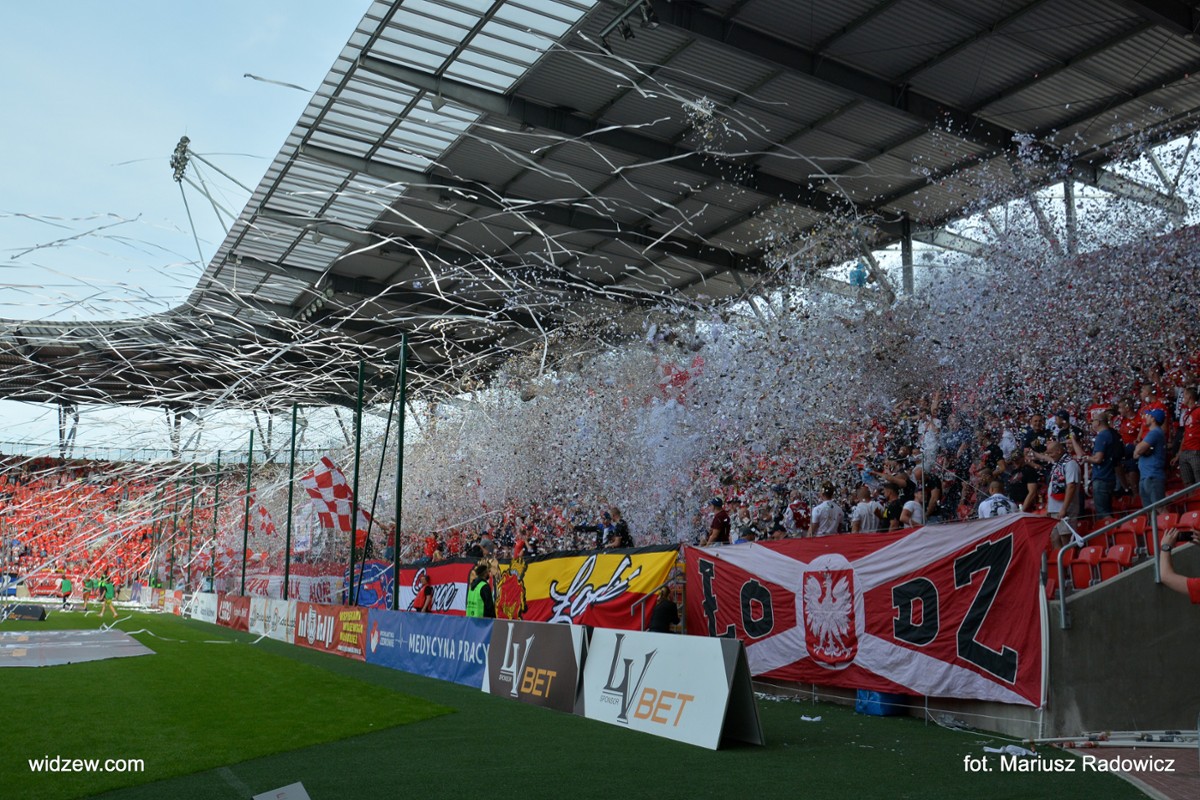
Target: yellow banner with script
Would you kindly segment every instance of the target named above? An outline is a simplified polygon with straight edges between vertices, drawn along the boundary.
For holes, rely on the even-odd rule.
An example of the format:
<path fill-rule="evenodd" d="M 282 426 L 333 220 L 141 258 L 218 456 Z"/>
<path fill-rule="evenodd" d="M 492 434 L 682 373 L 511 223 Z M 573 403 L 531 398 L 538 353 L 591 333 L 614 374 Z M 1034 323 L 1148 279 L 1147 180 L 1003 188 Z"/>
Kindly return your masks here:
<path fill-rule="evenodd" d="M 609 628 L 640 630 L 643 616 L 648 621 L 656 599 L 652 598 L 636 606 L 638 602 L 668 580 L 679 558 L 679 549 L 673 545 L 639 548 L 553 555 L 500 563 L 501 574 L 495 595 L 497 618 L 551 622 L 565 622 Z"/>

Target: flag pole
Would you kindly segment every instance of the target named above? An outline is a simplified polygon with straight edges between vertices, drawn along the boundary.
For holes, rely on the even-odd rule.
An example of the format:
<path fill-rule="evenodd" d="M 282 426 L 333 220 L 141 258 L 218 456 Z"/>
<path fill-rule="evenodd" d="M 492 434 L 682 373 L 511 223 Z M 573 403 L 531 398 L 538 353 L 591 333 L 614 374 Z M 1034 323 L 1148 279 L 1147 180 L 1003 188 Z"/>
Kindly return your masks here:
<path fill-rule="evenodd" d="M 289 597 L 290 558 L 293 524 L 293 512 L 296 448 L 297 414 L 297 404 L 293 403 L 292 409 L 290 458 L 289 473 L 285 552 L 285 570 L 283 592 L 282 598 L 286 601 Z"/>
<path fill-rule="evenodd" d="M 397 375 L 398 393 L 394 390 L 394 400 L 398 403 L 397 408 L 398 417 L 397 426 L 398 437 L 395 500 L 395 512 L 393 554 L 393 573 L 392 610 L 399 610 L 399 575 L 401 524 L 402 518 L 403 466 L 403 451 L 405 439 L 405 416 L 408 337 L 407 333 L 403 333 L 401 339 L 401 351 Z"/>
<path fill-rule="evenodd" d="M 404 368 L 404 345 L 406 334 L 402 334 L 402 340 L 400 361 L 396 375 L 394 380 L 382 444 L 380 448 L 380 456 L 367 531 L 369 536 L 374 522 L 384 466 L 384 455 L 387 451 L 400 381 L 400 375 Z M 395 580 L 396 576 L 394 558 L 393 559 L 393 589 L 393 596 L 395 596 Z M 393 545 L 393 551 L 397 549 Z"/>
<path fill-rule="evenodd" d="M 157 487 L 151 504 L 150 515 L 150 533 L 152 549 L 148 579 L 151 588 L 156 588 L 158 564 L 161 557 L 161 524 L 159 500 L 164 487 Z"/>
<path fill-rule="evenodd" d="M 219 448 L 217 452 L 215 480 L 214 487 L 212 551 L 210 557 L 210 579 L 209 592 L 215 592 L 215 567 L 219 534 L 219 521 L 218 517 L 220 490 L 221 468 L 221 458 L 222 452 Z"/>
<path fill-rule="evenodd" d="M 354 475 L 352 491 L 352 501 L 350 530 L 350 557 L 348 578 L 350 582 L 347 597 L 347 605 L 354 606 L 356 602 L 355 579 L 355 548 L 359 507 L 359 482 L 361 455 L 361 429 L 364 382 L 364 362 L 360 359 L 358 364 L 357 383 L 357 399 L 355 409 L 355 432 Z"/>
<path fill-rule="evenodd" d="M 245 596 L 245 588 L 249 519 L 251 482 L 252 478 L 252 464 L 254 437 L 254 430 L 250 430 L 247 464 L 247 479 L 244 503 L 243 547 L 242 558 L 241 585 L 240 596 Z"/>
<path fill-rule="evenodd" d="M 171 538 L 170 569 L 167 588 L 174 591 L 175 572 L 176 568 L 180 537 L 181 495 L 179 489 L 179 478 L 177 472 L 172 487 Z"/>
<path fill-rule="evenodd" d="M 197 486 L 197 469 L 198 465 L 194 460 L 192 473 L 191 484 L 190 512 L 188 529 L 189 533 L 188 539 L 187 560 L 185 571 L 184 590 L 187 591 L 191 586 L 193 545 Z"/>

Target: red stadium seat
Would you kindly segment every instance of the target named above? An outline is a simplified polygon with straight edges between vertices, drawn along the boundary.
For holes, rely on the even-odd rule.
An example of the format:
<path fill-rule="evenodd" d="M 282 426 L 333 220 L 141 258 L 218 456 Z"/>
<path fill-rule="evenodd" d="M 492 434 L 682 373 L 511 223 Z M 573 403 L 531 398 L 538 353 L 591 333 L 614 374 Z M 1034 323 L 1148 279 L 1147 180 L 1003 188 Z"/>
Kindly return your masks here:
<path fill-rule="evenodd" d="M 1081 549 L 1078 554 L 1071 562 L 1071 568 L 1072 584 L 1077 591 L 1086 588 L 1099 579 L 1099 571 L 1098 566 L 1103 554 L 1103 549 L 1099 546 L 1089 546 Z"/>
<path fill-rule="evenodd" d="M 1140 496 L 1136 493 L 1118 498 L 1114 498 L 1114 507 L 1126 513 L 1131 512 L 1142 507 Z"/>
<path fill-rule="evenodd" d="M 1200 531 L 1200 509 L 1196 510 L 1190 511 L 1180 515 L 1177 521 L 1177 527 L 1181 530 Z"/>
<path fill-rule="evenodd" d="M 1125 545 L 1115 545 L 1110 547 L 1103 558 L 1099 561 L 1098 567 L 1101 581 L 1107 580 L 1132 566 L 1133 550 Z"/>
<path fill-rule="evenodd" d="M 1156 520 L 1157 528 L 1160 533 L 1170 528 L 1177 526 L 1179 515 L 1176 513 L 1158 513 Z"/>
<path fill-rule="evenodd" d="M 1114 545 L 1126 545 L 1132 548 L 1136 548 L 1137 544 L 1137 536 L 1133 529 L 1131 523 L 1127 522 L 1110 532 L 1110 539 Z"/>
<path fill-rule="evenodd" d="M 1102 519 L 1096 520 L 1092 528 L 1092 532 L 1107 527 L 1117 521 L 1117 518 L 1109 516 Z M 1109 547 L 1113 542 L 1113 530 L 1109 530 L 1104 534 L 1105 538 L 1104 544 Z"/>

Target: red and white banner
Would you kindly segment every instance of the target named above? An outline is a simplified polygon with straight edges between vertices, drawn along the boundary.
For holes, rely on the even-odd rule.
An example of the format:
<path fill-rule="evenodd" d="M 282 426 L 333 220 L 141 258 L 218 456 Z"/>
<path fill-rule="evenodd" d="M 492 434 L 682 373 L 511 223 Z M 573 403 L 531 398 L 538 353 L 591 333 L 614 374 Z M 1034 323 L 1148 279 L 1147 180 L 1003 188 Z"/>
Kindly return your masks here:
<path fill-rule="evenodd" d="M 928 526 L 906 534 L 857 534 L 709 548 L 686 548 L 688 632 L 738 638 L 744 641 L 752 675 L 783 680 L 898 693 L 983 700 L 1038 706 L 1042 703 L 1043 669 L 1040 564 L 1054 520 L 1022 514 L 963 523 Z"/>
<path fill-rule="evenodd" d="M 324 456 L 316 466 L 300 478 L 300 482 L 310 497 L 322 527 L 348 533 L 352 530 L 369 530 L 370 515 L 358 508 L 356 520 L 354 512 L 353 492 L 344 474 L 328 456 Z"/>
<path fill-rule="evenodd" d="M 290 599 L 309 602 L 329 604 L 342 597 L 345 585 L 345 579 L 342 574 L 320 575 L 302 575 L 290 574 L 288 581 Z M 246 579 L 246 594 L 256 596 L 282 599 L 284 574 L 264 574 L 248 575 Z"/>
<path fill-rule="evenodd" d="M 27 576 L 22 580 L 32 597 L 50 597 L 61 598 L 60 586 L 63 578 L 61 574 L 49 571 L 44 571 L 37 574 Z M 73 573 L 68 576 L 72 582 L 72 600 L 76 600 L 82 597 L 85 590 L 83 585 L 85 578 Z"/>
<path fill-rule="evenodd" d="M 465 616 L 466 598 L 472 571 L 476 562 L 466 559 L 440 562 L 426 566 L 404 565 L 399 569 L 399 610 L 411 610 L 415 597 L 417 576 L 424 573 L 433 589 L 434 602 L 432 608 L 434 612 L 459 616 Z"/>

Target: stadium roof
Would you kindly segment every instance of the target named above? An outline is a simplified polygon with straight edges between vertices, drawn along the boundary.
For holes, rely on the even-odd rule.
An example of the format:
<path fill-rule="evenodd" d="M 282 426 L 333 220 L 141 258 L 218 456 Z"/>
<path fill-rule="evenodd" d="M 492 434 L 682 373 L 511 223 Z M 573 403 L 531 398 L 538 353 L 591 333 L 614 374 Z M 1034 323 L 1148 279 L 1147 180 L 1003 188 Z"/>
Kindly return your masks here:
<path fill-rule="evenodd" d="M 572 331 L 629 328 L 662 300 L 692 306 L 741 296 L 761 280 L 779 280 L 779 264 L 807 259 L 813 273 L 838 258 L 801 246 L 823 227 L 850 230 L 866 249 L 911 237 L 969 248 L 939 229 L 945 222 L 1066 177 L 1182 213 L 1171 186 L 1141 186 L 1104 169 L 1104 164 L 1198 127 L 1200 51 L 1195 5 L 1167 0 L 1026 0 L 991 4 L 971 0 L 741 0 L 598 2 L 576 0 L 406 0 L 372 4 L 184 305 L 118 336 L 104 325 L 5 325 L 0 356 L 5 366 L 0 393 L 30 399 L 89 400 L 104 360 L 137 365 L 129 355 L 153 347 L 159 370 L 102 389 L 111 401 L 185 402 L 204 384 L 234 402 L 251 402 L 290 385 L 283 378 L 307 373 L 309 395 L 345 394 L 347 370 L 330 366 L 336 353 L 380 357 L 409 332 L 414 380 L 453 389 L 523 350 L 548 348 Z M 187 333 L 205 320 L 229 337 L 238 359 L 196 350 Z M 282 348 L 274 358 L 296 372 L 246 374 Z M 815 286 L 851 295 L 859 290 L 817 274 Z M 314 325 L 322 342 L 310 356 Z M 878 273 L 884 300 L 893 290 Z"/>

